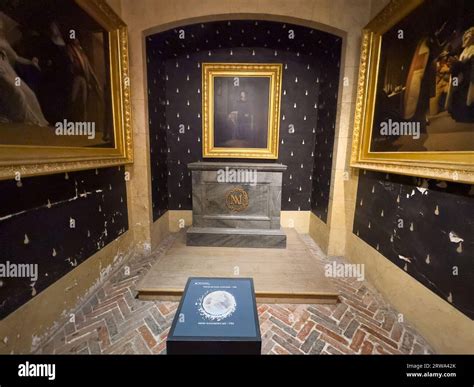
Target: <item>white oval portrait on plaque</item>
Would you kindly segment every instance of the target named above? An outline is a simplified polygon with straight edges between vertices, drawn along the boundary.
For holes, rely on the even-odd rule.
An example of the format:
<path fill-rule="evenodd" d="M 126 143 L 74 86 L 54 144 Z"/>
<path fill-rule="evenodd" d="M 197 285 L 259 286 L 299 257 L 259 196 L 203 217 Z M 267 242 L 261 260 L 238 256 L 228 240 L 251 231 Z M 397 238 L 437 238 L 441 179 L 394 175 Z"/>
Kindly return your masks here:
<path fill-rule="evenodd" d="M 201 302 L 200 309 L 201 315 L 211 320 L 215 320 L 219 321 L 228 317 L 233 314 L 236 309 L 236 301 L 233 295 L 226 291 L 215 291 L 205 295 Z"/>

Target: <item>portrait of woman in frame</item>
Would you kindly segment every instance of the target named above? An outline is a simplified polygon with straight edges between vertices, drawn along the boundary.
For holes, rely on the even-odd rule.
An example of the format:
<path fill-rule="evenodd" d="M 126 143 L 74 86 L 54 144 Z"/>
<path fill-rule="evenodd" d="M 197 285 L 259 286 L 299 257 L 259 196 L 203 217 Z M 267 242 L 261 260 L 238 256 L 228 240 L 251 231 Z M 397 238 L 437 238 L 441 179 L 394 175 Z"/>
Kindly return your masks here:
<path fill-rule="evenodd" d="M 24 0 L 4 0 L 0 6 L 0 178 L 5 179 L 19 174 L 26 176 L 128 163 L 132 161 L 131 144 L 127 35 L 126 26 L 103 0 L 40 0 L 35 2 Z"/>

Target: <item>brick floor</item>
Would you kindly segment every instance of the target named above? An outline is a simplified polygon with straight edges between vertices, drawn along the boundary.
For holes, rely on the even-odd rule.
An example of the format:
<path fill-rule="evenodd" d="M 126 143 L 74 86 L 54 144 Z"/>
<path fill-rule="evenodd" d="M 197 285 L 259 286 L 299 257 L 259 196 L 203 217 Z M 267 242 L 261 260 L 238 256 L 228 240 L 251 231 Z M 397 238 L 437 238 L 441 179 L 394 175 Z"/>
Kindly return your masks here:
<path fill-rule="evenodd" d="M 332 279 L 340 294 L 340 303 L 335 305 L 277 304 L 259 304 L 258 309 L 262 338 L 262 353 L 267 354 L 367 354 L 434 353 L 426 342 L 381 296 L 367 281 L 358 281 L 352 278 Z M 136 299 L 135 285 L 151 266 L 170 246 L 176 236 L 170 235 L 157 250 L 148 257 L 136 257 L 123 264 L 129 267 L 128 276 L 123 268 L 119 268 L 95 293 L 88 301 L 76 308 L 74 322 L 69 322 L 42 343 L 36 352 L 47 354 L 165 354 L 167 334 L 177 307 L 176 302 L 142 301 Z M 309 236 L 301 235 L 302 239 L 307 245 L 315 259 L 322 265 L 333 261 L 325 256 Z M 338 262 L 344 263 L 343 258 L 337 258 Z"/>

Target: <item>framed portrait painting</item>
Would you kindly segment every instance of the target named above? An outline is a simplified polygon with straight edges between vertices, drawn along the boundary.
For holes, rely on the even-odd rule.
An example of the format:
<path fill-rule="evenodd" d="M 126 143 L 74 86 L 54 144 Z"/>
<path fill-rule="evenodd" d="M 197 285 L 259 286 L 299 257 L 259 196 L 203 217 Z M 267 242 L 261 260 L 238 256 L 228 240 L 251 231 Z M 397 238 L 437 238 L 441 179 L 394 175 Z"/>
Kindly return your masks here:
<path fill-rule="evenodd" d="M 212 158 L 278 159 L 280 101 L 282 74 L 282 64 L 240 63 L 202 63 L 203 87 L 203 157 Z"/>
<path fill-rule="evenodd" d="M 364 28 L 361 55 L 351 166 L 394 173 L 469 183 L 474 183 L 474 2 L 467 0 L 393 0 Z"/>
<path fill-rule="evenodd" d="M 123 164 L 132 162 L 132 143 L 130 121 L 130 84 L 128 74 L 128 40 L 126 26 L 103 0 L 2 0 L 0 7 L 0 179 L 4 179 Z"/>

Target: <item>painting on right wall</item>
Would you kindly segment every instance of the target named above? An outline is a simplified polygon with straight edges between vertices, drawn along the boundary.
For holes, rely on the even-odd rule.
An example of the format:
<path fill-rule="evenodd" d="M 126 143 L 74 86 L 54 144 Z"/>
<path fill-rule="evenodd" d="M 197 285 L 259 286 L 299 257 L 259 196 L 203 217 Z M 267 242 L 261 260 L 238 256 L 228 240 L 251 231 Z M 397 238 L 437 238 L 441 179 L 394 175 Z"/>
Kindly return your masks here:
<path fill-rule="evenodd" d="M 474 68 L 474 2 L 465 0 L 397 0 L 391 2 L 363 29 L 359 71 L 358 91 L 354 124 L 351 163 L 352 167 L 470 184 L 474 183 Z"/>

